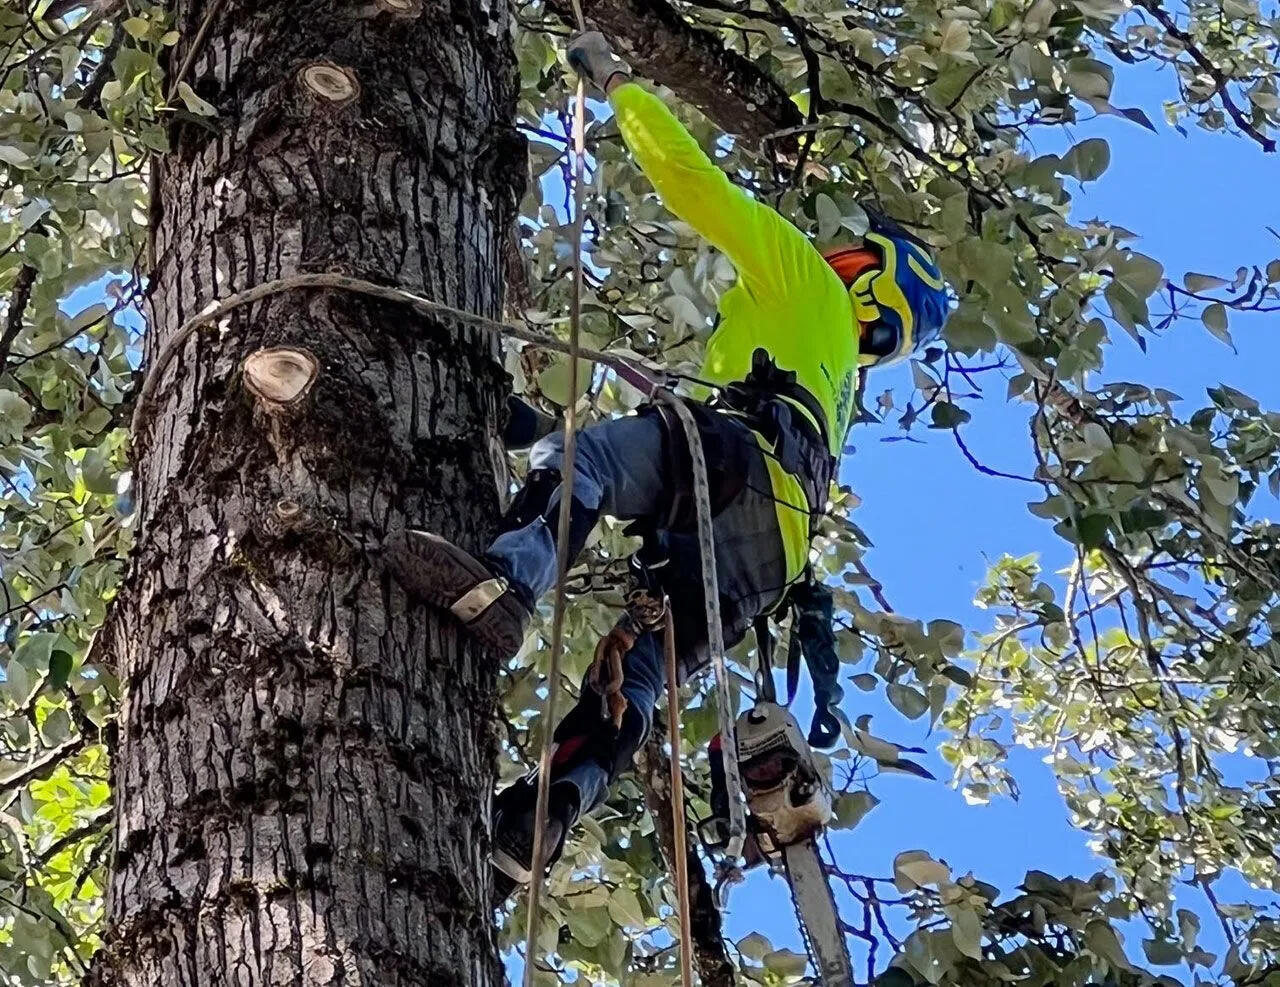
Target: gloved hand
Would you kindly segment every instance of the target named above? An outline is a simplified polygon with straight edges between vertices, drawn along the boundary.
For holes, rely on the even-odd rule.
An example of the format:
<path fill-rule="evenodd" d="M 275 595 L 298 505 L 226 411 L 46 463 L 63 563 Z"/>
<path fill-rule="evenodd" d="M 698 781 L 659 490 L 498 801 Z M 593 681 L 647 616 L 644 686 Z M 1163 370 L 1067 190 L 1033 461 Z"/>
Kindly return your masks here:
<path fill-rule="evenodd" d="M 627 63 L 616 56 L 604 36 L 598 31 L 580 32 L 571 40 L 567 50 L 567 59 L 570 66 L 583 75 L 602 91 L 607 94 L 611 80 L 620 74 L 625 82 L 632 74 Z"/>
<path fill-rule="evenodd" d="M 841 736 L 841 722 L 836 712 L 843 697 L 843 690 L 838 681 L 840 667 L 833 626 L 833 600 L 830 591 L 821 583 L 811 579 L 792 588 L 792 598 L 795 616 L 793 632 L 798 639 L 810 672 L 814 694 L 815 710 L 808 738 L 811 747 L 823 749 L 833 746 Z"/>

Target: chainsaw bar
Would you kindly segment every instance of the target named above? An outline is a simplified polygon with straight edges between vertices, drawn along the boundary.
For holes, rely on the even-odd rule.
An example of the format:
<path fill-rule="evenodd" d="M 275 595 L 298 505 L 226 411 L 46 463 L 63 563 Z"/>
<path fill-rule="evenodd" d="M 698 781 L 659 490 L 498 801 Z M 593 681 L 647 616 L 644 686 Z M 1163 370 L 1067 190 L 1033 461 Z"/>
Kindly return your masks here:
<path fill-rule="evenodd" d="M 801 924 L 810 958 L 818 974 L 817 983 L 824 987 L 850 987 L 853 983 L 853 969 L 833 892 L 827 879 L 815 839 L 810 839 L 781 849 L 783 869 L 790 888 L 793 906 Z"/>

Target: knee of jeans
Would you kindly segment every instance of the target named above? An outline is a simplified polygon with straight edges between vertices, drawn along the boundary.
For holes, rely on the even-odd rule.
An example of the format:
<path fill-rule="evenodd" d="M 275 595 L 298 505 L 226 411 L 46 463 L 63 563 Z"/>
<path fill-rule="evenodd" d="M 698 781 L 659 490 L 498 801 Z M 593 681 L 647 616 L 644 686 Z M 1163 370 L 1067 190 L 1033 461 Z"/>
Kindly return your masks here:
<path fill-rule="evenodd" d="M 531 447 L 529 455 L 529 469 L 561 469 L 563 458 L 565 436 L 562 431 L 556 431 L 540 439 Z"/>

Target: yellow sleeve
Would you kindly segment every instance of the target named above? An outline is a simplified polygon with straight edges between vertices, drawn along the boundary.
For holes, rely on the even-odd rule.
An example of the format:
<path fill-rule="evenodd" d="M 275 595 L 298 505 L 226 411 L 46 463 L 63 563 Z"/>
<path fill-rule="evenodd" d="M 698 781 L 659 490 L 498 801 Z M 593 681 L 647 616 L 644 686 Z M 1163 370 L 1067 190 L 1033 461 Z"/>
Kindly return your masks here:
<path fill-rule="evenodd" d="M 609 98 L 622 135 L 630 151 L 668 209 L 724 253 L 732 261 L 744 286 L 755 295 L 781 297 L 825 276 L 826 262 L 800 231 L 770 207 L 750 197 L 707 157 L 699 145 L 659 98 L 630 81 L 614 89 Z"/>

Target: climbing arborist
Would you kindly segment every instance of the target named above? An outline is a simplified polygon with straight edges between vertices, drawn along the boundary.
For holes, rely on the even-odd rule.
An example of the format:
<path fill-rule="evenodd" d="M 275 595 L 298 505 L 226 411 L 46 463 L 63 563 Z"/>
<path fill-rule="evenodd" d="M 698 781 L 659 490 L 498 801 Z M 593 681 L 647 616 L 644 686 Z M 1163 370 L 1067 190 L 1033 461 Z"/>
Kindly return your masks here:
<path fill-rule="evenodd" d="M 792 223 L 730 182 L 658 98 L 632 80 L 630 70 L 597 31 L 575 36 L 568 49 L 569 63 L 607 95 L 623 139 L 665 206 L 726 255 L 736 268 L 738 281 L 721 299 L 719 324 L 709 341 L 701 377 L 718 386 L 710 401 L 692 403 L 708 462 L 725 641 L 735 644 L 762 615 L 779 614 L 787 597 L 797 610 L 797 625 L 821 623 L 809 658 L 818 706 L 810 741 L 828 747 L 839 734 L 832 711 L 841 698 L 830 634 L 830 602 L 806 571 L 814 522 L 823 511 L 855 403 L 858 370 L 900 361 L 939 336 L 948 308 L 942 277 L 925 246 L 892 224 L 875 223 L 862 241 L 823 255 Z M 599 804 L 646 736 L 665 678 L 660 630 L 663 595 L 671 599 L 682 675 L 697 671 L 708 659 L 687 445 L 665 406 L 654 403 L 638 413 L 585 427 L 577 438 L 568 553 L 575 559 L 602 514 L 633 522 L 644 543 L 632 566 L 637 586 L 632 602 L 597 654 L 622 670 L 609 689 L 597 664 L 584 682 L 580 702 L 555 729 L 550 811 L 544 843 L 549 864 L 559 857 L 567 833 L 581 815 Z M 385 546 L 389 568 L 410 594 L 452 611 L 493 652 L 510 657 L 519 649 L 535 602 L 553 585 L 556 573 L 556 520 L 562 476 L 563 433 L 552 433 L 532 446 L 527 477 L 491 546 L 479 557 L 428 531 L 396 532 Z M 495 805 L 494 861 L 499 885 L 530 881 L 536 780 L 528 778 L 499 793 Z"/>

